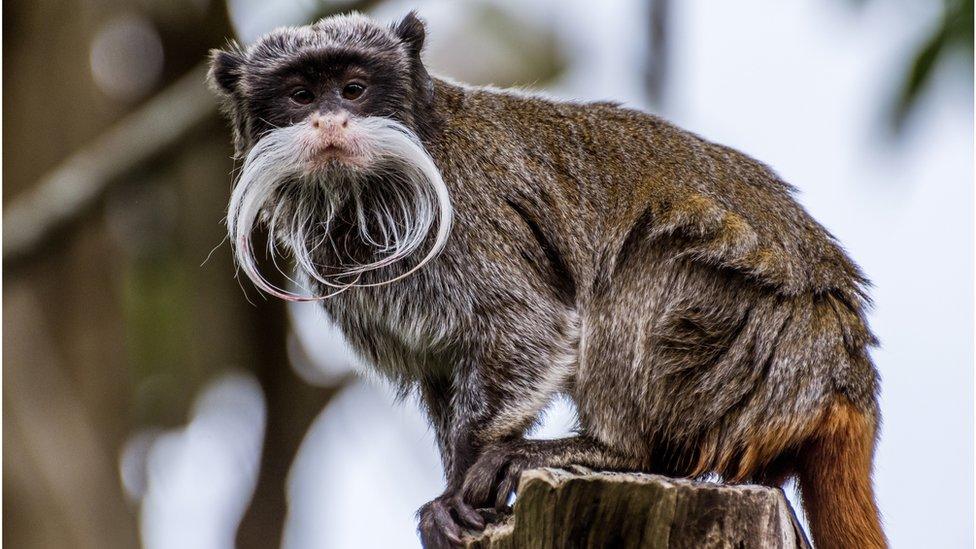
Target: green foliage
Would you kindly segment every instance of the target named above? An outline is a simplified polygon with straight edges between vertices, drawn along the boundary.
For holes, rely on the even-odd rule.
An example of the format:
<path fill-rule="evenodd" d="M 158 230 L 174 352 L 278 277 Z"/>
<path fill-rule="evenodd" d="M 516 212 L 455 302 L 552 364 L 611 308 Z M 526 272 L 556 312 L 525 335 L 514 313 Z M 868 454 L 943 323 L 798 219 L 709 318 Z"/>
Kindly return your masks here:
<path fill-rule="evenodd" d="M 935 69 L 941 61 L 956 53 L 961 52 L 968 56 L 970 69 L 973 61 L 973 44 L 974 4 L 973 0 L 944 0 L 943 16 L 939 24 L 914 56 L 903 79 L 902 85 L 892 113 L 892 126 L 897 131 L 902 128 L 906 119 L 917 103 L 928 82 L 932 79 Z"/>

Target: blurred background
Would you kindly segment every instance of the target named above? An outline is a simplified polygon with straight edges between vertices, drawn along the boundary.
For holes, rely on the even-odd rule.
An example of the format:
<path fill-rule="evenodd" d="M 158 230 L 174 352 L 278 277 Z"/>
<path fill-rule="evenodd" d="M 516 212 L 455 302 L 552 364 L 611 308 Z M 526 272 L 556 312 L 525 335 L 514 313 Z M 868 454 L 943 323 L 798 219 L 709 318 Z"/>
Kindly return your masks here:
<path fill-rule="evenodd" d="M 433 71 L 471 82 L 529 86 L 571 99 L 618 99 L 762 159 L 801 190 L 801 202 L 842 241 L 875 283 L 872 320 L 883 346 L 873 354 L 883 377 L 883 428 L 875 472 L 880 502 L 893 547 L 969 547 L 973 535 L 973 0 L 608 1 L 566 0 L 395 1 L 237 0 L 7 0 L 3 1 L 3 543 L 16 548 L 416 547 L 413 511 L 442 490 L 443 481 L 431 434 L 412 400 L 396 404 L 387 387 L 358 373 L 362 368 L 312 305 L 285 305 L 236 280 L 222 221 L 231 185 L 230 134 L 204 85 L 206 52 L 233 37 L 248 43 L 275 26 L 308 22 L 337 11 L 360 9 L 390 21 L 416 7 L 429 24 L 426 60 Z M 535 436 L 561 436 L 574 424 L 571 405 L 558 401 Z"/>

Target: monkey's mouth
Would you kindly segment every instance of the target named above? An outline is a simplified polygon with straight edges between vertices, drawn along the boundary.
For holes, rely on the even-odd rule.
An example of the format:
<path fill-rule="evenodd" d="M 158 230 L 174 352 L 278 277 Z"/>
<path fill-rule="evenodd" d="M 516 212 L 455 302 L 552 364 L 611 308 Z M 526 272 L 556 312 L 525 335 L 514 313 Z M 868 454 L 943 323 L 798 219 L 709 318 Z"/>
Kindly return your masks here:
<path fill-rule="evenodd" d="M 334 168 L 343 166 L 361 168 L 365 166 L 362 158 L 348 147 L 338 143 L 330 142 L 315 147 L 311 152 L 308 159 L 309 167 L 313 169 Z"/>

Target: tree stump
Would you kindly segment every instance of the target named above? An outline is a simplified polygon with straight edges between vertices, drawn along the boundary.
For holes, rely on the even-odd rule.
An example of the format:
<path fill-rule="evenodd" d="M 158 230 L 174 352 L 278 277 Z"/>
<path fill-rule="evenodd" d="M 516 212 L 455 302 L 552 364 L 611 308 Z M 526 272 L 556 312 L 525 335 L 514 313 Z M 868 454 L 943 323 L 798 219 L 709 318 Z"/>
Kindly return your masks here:
<path fill-rule="evenodd" d="M 769 548 L 810 549 L 810 545 L 793 511 L 782 490 L 752 485 L 729 486 L 713 483 L 674 479 L 651 474 L 595 472 L 575 467 L 573 472 L 560 469 L 540 469 L 528 471 L 522 475 L 513 514 L 486 528 L 484 532 L 465 538 L 468 549 L 618 548 Z"/>

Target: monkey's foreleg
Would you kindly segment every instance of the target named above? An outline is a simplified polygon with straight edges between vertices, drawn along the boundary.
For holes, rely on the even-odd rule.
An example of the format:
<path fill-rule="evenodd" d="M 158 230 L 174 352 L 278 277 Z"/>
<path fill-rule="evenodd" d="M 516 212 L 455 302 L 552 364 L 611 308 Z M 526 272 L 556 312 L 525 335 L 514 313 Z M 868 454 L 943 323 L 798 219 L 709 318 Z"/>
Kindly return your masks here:
<path fill-rule="evenodd" d="M 462 525 L 479 530 L 484 527 L 484 522 L 475 510 L 463 501 L 458 490 L 452 488 L 452 479 L 460 474 L 455 472 L 466 468 L 472 460 L 463 446 L 458 444 L 458 438 L 465 438 L 460 427 L 459 417 L 464 413 L 458 409 L 456 375 L 453 379 L 445 376 L 422 379 L 419 384 L 419 394 L 435 433 L 448 485 L 445 493 L 421 507 L 417 512 L 418 530 L 423 546 L 427 548 L 447 548 L 461 545 Z"/>
<path fill-rule="evenodd" d="M 506 441 L 520 439 L 569 373 L 555 368 L 543 369 L 526 364 L 553 363 L 545 360 L 525 360 L 525 354 L 503 359 L 498 357 L 460 366 L 449 384 L 421 386 L 421 393 L 436 431 L 447 478 L 447 488 L 442 495 L 424 506 L 418 511 L 420 535 L 425 547 L 447 547 L 459 545 L 463 527 L 479 530 L 485 526 L 482 518 L 462 496 L 462 486 L 467 473 L 485 448 L 493 447 Z"/>
<path fill-rule="evenodd" d="M 544 467 L 565 467 L 576 465 L 603 470 L 635 470 L 641 468 L 640 461 L 613 450 L 585 435 L 581 435 L 555 440 L 533 440 L 519 439 L 493 445 L 485 449 L 477 461 L 469 469 L 462 488 L 464 500 L 476 506 L 494 506 L 497 511 L 506 508 L 509 496 L 516 488 L 523 472 L 529 469 Z"/>

